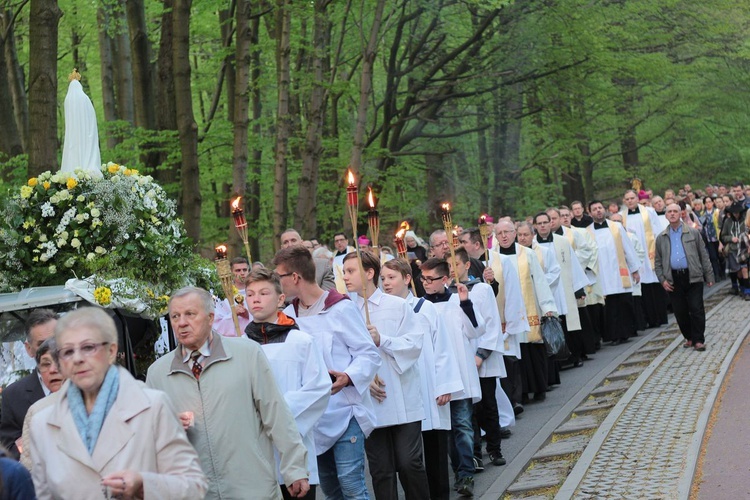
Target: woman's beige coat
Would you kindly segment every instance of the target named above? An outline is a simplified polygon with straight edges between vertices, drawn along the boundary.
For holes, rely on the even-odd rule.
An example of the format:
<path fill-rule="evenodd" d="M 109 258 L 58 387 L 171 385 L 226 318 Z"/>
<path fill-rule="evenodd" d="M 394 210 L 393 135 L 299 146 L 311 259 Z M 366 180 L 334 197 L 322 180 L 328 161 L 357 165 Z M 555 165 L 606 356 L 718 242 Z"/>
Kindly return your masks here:
<path fill-rule="evenodd" d="M 120 381 L 117 398 L 105 420 L 92 455 L 88 453 L 75 424 L 68 405 L 67 384 L 60 391 L 65 391 L 55 403 L 34 415 L 31 422 L 30 444 L 33 461 L 32 474 L 38 499 L 84 499 L 107 498 L 100 483 L 103 476 L 125 470 L 139 471 L 143 477 L 145 499 L 203 499 L 207 488 L 207 480 L 200 467 L 197 454 L 187 438 L 165 394 L 160 391 L 149 389 L 134 379 L 124 368 L 119 368 Z"/>

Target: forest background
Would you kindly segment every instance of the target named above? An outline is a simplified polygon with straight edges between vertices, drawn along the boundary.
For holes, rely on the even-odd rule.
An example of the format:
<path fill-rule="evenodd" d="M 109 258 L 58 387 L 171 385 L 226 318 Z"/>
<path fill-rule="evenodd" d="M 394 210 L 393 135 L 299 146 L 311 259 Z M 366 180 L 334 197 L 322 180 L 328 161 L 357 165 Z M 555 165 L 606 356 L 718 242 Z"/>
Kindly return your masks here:
<path fill-rule="evenodd" d="M 289 225 L 331 247 L 333 233 L 346 226 L 344 173 L 349 165 L 356 174 L 362 192 L 370 184 L 379 198 L 383 242 L 405 218 L 422 235 L 439 226 L 439 203 L 452 202 L 455 221 L 470 227 L 480 214 L 523 216 L 553 204 L 594 198 L 617 199 L 635 176 L 657 192 L 669 187 L 749 180 L 750 100 L 750 4 L 745 0 L 160 0 L 0 0 L 0 196 L 6 196 L 33 175 L 58 169 L 64 132 L 63 107 L 69 72 L 77 67 L 98 114 L 102 158 L 153 175 L 176 201 L 188 233 L 205 255 L 219 242 L 229 241 L 232 255 L 242 250 L 230 216 L 229 199 L 242 194 L 254 259 L 269 261 L 282 231 Z M 366 228 L 363 200 L 360 232 Z"/>

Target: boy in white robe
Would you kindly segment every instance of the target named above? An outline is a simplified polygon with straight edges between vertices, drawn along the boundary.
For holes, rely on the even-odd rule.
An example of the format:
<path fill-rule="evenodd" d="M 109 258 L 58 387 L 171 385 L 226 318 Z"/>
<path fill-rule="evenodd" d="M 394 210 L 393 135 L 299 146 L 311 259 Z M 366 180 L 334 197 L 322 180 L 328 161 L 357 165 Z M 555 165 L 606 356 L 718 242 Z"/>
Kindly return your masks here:
<path fill-rule="evenodd" d="M 471 339 L 478 338 L 484 333 L 485 323 L 481 313 L 474 308 L 465 285 L 459 283 L 457 287 L 458 293 L 453 295 L 446 287 L 449 280 L 449 265 L 444 259 L 430 258 L 420 266 L 422 282 L 426 293 L 425 298 L 435 305 L 443 320 L 452 342 L 452 349 L 456 354 L 463 386 L 461 391 L 451 394 L 451 425 L 450 448 L 451 463 L 455 476 L 455 487 L 461 496 L 473 496 L 474 483 L 473 478 L 474 473 L 473 446 L 472 405 L 481 399 L 481 390 L 474 357 L 475 349 L 471 344 Z"/>
<path fill-rule="evenodd" d="M 326 410 L 330 396 L 331 382 L 322 354 L 310 335 L 301 331 L 295 321 L 278 310 L 284 306 L 285 296 L 282 291 L 278 276 L 266 269 L 251 271 L 246 283 L 246 297 L 253 319 L 244 332 L 249 338 L 261 344 L 280 390 L 294 417 L 304 444 L 308 451 L 308 462 L 310 489 L 306 496 L 296 498 L 315 499 L 316 486 L 319 482 L 316 450 L 314 440 L 313 429 Z M 274 452 L 277 459 L 277 473 L 283 497 L 287 500 L 293 498 L 289 493 L 279 473 L 278 453 Z"/>
<path fill-rule="evenodd" d="M 429 489 L 424 464 L 421 434 L 421 421 L 425 415 L 422 403 L 418 362 L 422 348 L 424 334 L 411 307 L 404 299 L 383 293 L 375 284 L 379 281 L 380 269 L 379 258 L 365 249 L 361 253 L 361 266 L 356 253 L 349 253 L 343 260 L 343 278 L 353 302 L 357 305 L 362 317 L 366 318 L 364 294 L 366 294 L 369 317 L 368 329 L 382 359 L 382 363 L 374 380 L 370 386 L 370 392 L 375 401 L 376 427 L 366 441 L 365 446 L 376 499 L 398 499 L 398 478 L 408 499 L 429 499 Z"/>
<path fill-rule="evenodd" d="M 412 276 L 411 264 L 401 259 L 394 259 L 384 264 L 381 273 L 383 290 L 388 294 L 404 298 L 415 311 L 418 321 L 424 332 L 424 340 L 419 362 L 422 386 L 422 398 L 425 410 L 425 417 L 422 421 L 422 437 L 424 450 L 425 464 L 429 487 L 430 498 L 434 500 L 448 500 L 450 496 L 450 487 L 448 467 L 448 438 L 451 427 L 450 416 L 450 405 L 451 393 L 461 391 L 463 387 L 455 354 L 451 348 L 451 339 L 435 306 L 424 298 L 416 298 L 409 289 Z"/>
<path fill-rule="evenodd" d="M 285 294 L 294 300 L 284 311 L 286 315 L 295 319 L 302 329 L 312 335 L 321 350 L 332 381 L 331 394 L 327 409 L 315 428 L 314 432 L 321 489 L 327 498 L 369 498 L 365 478 L 365 457 L 364 442 L 375 426 L 375 416 L 369 388 L 381 363 L 378 351 L 356 307 L 349 298 L 333 290 L 323 291 L 315 280 L 315 266 L 310 252 L 302 246 L 292 246 L 277 252 L 273 262 Z"/>

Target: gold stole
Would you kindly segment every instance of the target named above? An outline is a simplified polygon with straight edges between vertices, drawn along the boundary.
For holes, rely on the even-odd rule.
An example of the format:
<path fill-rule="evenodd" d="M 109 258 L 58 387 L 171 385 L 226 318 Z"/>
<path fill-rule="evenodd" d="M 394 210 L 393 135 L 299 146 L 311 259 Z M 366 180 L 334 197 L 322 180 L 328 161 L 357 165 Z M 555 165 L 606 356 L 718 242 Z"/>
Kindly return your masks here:
<path fill-rule="evenodd" d="M 345 283 L 343 279 L 343 274 L 342 267 L 335 263 L 334 262 L 335 270 L 334 275 L 335 286 L 337 291 L 343 295 L 347 295 L 348 293 Z"/>
<path fill-rule="evenodd" d="M 650 216 L 647 210 L 641 210 L 639 207 L 639 212 L 641 216 L 645 234 L 645 238 L 647 250 L 647 254 L 651 265 L 651 269 L 654 269 L 655 265 L 655 239 L 652 226 L 650 222 Z M 623 226 L 626 227 L 626 222 L 628 215 L 627 210 L 625 210 L 622 218 L 623 220 Z"/>
<path fill-rule="evenodd" d="M 542 342 L 540 323 L 533 282 L 531 276 L 526 247 L 519 245 L 515 248 L 521 251 L 517 254 L 518 266 L 518 272 L 520 280 L 523 299 L 527 314 L 530 330 L 527 336 L 528 342 Z"/>
<path fill-rule="evenodd" d="M 576 250 L 575 238 L 572 229 L 568 228 L 568 230 L 563 229 L 563 234 L 566 236 L 574 251 Z"/>
<path fill-rule="evenodd" d="M 506 329 L 505 308 L 505 301 L 504 280 L 503 269 L 501 259 L 498 254 L 497 258 L 493 259 L 490 267 L 494 273 L 494 278 L 498 285 L 498 292 L 496 296 L 496 301 L 501 320 L 502 332 L 504 333 Z M 504 347 L 506 351 L 510 348 L 508 340 L 505 340 Z"/>
<path fill-rule="evenodd" d="M 546 271 L 545 266 L 545 261 L 543 252 L 541 248 L 541 245 L 537 243 L 536 247 L 534 249 L 538 260 L 543 271 Z"/>

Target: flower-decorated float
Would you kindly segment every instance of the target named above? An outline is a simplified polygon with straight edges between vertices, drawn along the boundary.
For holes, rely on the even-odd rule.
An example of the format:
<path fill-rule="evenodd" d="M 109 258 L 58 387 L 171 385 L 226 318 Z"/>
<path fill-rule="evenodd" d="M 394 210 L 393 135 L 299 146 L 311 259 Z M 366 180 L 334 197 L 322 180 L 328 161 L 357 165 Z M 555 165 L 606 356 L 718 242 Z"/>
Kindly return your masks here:
<path fill-rule="evenodd" d="M 125 356 L 132 356 L 137 349 L 136 343 L 143 344 L 144 358 L 154 358 L 147 353 L 161 329 L 156 322 L 165 314 L 169 294 L 182 286 L 193 285 L 221 291 L 214 265 L 193 252 L 193 244 L 187 237 L 174 203 L 152 177 L 116 163 L 100 164 L 95 112 L 78 80 L 81 76 L 74 72 L 65 102 L 66 131 L 61 171 L 53 173 L 48 171 L 29 179 L 5 200 L 0 228 L 0 340 L 4 342 L 22 339 L 22 321 L 32 306 L 67 304 L 58 308 L 77 307 L 82 301 L 111 309 L 114 315 L 122 317 L 123 343 L 120 348 Z M 0 361 L 6 377 L 10 369 L 29 365 L 14 358 L 19 347 L 10 350 L 6 347 Z M 30 301 L 29 297 L 49 297 Z M 4 374 L 0 368 L 0 381 Z"/>

